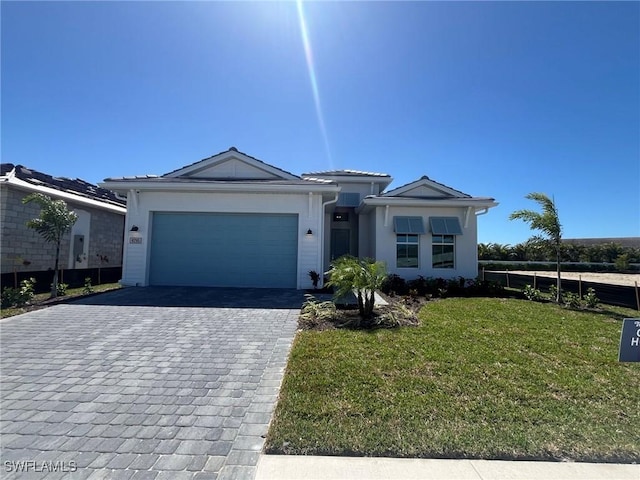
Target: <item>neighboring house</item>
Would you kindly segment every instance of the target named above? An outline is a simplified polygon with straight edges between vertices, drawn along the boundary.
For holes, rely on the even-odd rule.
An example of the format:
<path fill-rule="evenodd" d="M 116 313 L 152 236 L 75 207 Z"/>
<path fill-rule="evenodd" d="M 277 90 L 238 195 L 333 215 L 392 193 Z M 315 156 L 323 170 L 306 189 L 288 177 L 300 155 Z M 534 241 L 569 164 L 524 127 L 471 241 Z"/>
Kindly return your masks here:
<path fill-rule="evenodd" d="M 28 221 L 39 216 L 41 207 L 33 202 L 23 205 L 22 200 L 29 194 L 39 192 L 56 199 L 63 199 L 78 216 L 78 220 L 62 241 L 60 255 L 60 267 L 64 269 L 80 269 L 100 267 L 117 267 L 121 265 L 126 209 L 126 200 L 117 197 L 115 193 L 81 180 L 55 177 L 18 165 L 3 163 L 0 167 L 0 233 L 1 273 L 46 271 L 54 269 L 55 246 L 47 242 L 34 230 L 25 226 Z"/>
<path fill-rule="evenodd" d="M 472 197 L 425 177 L 385 193 L 393 178 L 386 174 L 342 170 L 294 175 L 243 153 L 233 148 L 161 176 L 110 178 L 100 185 L 127 196 L 127 220 L 122 283 L 126 285 L 250 286 L 257 287 L 311 288 L 310 271 L 325 272 L 333 258 L 346 254 L 385 261 L 388 271 L 406 278 L 477 276 L 477 216 L 498 204 L 491 198 Z"/>

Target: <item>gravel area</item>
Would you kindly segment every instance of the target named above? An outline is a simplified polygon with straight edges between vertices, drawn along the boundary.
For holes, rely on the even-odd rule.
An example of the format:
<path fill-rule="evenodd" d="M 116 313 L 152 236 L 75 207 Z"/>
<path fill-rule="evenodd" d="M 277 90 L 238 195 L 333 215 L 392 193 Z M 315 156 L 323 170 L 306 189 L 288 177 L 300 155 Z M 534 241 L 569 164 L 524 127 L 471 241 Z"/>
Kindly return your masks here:
<path fill-rule="evenodd" d="M 640 286 L 640 274 L 603 273 L 583 272 L 561 272 L 561 276 L 563 279 L 574 280 L 579 280 L 580 278 L 584 281 L 614 285 L 629 286 L 634 286 L 634 282 L 637 282 Z M 556 272 L 544 271 L 508 271 L 512 274 L 525 275 L 529 275 L 533 276 L 534 272 L 538 276 L 556 278 Z"/>

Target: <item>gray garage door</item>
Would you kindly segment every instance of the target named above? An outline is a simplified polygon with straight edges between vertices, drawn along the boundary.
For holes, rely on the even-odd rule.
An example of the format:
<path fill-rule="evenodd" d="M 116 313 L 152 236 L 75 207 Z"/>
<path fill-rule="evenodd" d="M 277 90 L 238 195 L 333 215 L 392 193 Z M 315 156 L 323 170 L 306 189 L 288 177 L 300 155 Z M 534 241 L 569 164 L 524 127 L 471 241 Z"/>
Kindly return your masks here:
<path fill-rule="evenodd" d="M 296 288 L 298 215 L 256 214 L 167 213 L 156 212 L 153 216 L 150 262 L 150 285 L 231 286 Z"/>

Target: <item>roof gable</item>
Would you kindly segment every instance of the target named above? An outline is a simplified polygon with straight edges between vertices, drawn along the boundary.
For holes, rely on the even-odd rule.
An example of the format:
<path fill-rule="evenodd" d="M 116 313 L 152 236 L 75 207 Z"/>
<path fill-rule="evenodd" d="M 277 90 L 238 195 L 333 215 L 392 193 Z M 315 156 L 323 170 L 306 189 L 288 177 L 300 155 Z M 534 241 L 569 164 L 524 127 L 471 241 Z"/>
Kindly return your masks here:
<path fill-rule="evenodd" d="M 224 180 L 300 180 L 299 177 L 238 151 L 234 146 L 230 149 L 200 161 L 165 174 L 163 177 L 170 178 Z"/>
<path fill-rule="evenodd" d="M 419 180 L 409 183 L 385 193 L 381 196 L 392 197 L 427 198 L 470 198 L 470 195 L 467 194 L 430 179 L 426 176 L 422 176 Z"/>

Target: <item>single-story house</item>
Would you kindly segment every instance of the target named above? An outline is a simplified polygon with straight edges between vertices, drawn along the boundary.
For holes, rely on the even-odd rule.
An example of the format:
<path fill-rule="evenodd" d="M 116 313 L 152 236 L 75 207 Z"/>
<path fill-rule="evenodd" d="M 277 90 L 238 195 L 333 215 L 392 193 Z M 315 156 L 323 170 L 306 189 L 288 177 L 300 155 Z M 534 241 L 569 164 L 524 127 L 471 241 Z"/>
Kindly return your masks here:
<path fill-rule="evenodd" d="M 22 204 L 23 199 L 31 193 L 41 193 L 56 199 L 63 199 L 78 216 L 78 220 L 62 241 L 60 255 L 60 269 L 83 269 L 103 267 L 119 267 L 122 263 L 126 199 L 117 197 L 115 193 L 79 179 L 56 177 L 19 165 L 4 162 L 0 167 L 0 250 L 2 254 L 1 273 L 46 271 L 54 269 L 55 248 L 51 243 L 47 243 L 36 231 L 26 226 L 28 221 L 39 216 L 41 207 L 34 202 Z"/>
<path fill-rule="evenodd" d="M 388 271 L 409 279 L 423 277 L 477 277 L 477 216 L 497 205 L 493 198 L 473 197 L 425 177 L 389 191 L 385 191 L 393 179 L 386 174 L 345 170 L 308 173 L 297 176 L 232 148 L 228 150 L 160 176 L 108 178 L 101 185 L 128 198 L 122 284 L 139 286 L 158 285 L 276 287 L 301 289 L 312 287 L 309 271 L 326 272 L 332 259 L 346 254 L 377 259 L 386 263 Z"/>

